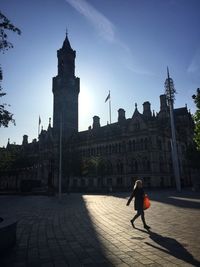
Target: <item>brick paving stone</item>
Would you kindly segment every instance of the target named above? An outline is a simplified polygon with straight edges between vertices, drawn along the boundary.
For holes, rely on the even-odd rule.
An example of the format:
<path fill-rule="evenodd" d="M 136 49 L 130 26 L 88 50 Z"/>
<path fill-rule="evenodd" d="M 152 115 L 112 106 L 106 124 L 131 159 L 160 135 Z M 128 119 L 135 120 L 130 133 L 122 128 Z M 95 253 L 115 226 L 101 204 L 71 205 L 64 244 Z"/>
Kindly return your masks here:
<path fill-rule="evenodd" d="M 68 267 L 68 264 L 64 261 L 58 260 L 54 262 L 54 267 Z"/>
<path fill-rule="evenodd" d="M 120 264 L 115 264 L 116 267 L 127 267 L 130 266 L 125 263 L 118 263 Z"/>
<path fill-rule="evenodd" d="M 53 262 L 48 262 L 41 264 L 41 267 L 54 267 L 54 266 Z"/>
<path fill-rule="evenodd" d="M 110 195 L 89 195 L 75 194 L 63 195 L 60 202 L 57 197 L 35 196 L 0 196 L 0 214 L 4 214 L 17 216 L 18 220 L 17 231 L 17 244 L 8 254 L 1 256 L 1 261 L 0 266 L 5 267 L 35 267 L 60 267 L 64 266 L 68 267 L 96 267 L 101 266 L 105 267 L 114 266 L 118 267 L 133 266 L 140 267 L 177 266 L 181 267 L 200 266 L 200 237 L 199 233 L 200 223 L 200 195 L 188 190 L 178 193 L 172 190 L 158 191 L 147 192 L 151 200 L 151 208 L 145 212 L 146 221 L 153 228 L 148 232 L 142 227 L 142 223 L 139 218 L 135 223 L 136 229 L 131 228 L 130 220 L 134 215 L 133 203 L 128 208 L 126 204 L 129 193 L 121 193 Z"/>
<path fill-rule="evenodd" d="M 23 261 L 23 263 L 19 262 L 15 262 L 14 265 L 12 262 L 12 267 L 26 267 L 26 265 Z M 40 267 L 40 265 L 38 266 Z"/>

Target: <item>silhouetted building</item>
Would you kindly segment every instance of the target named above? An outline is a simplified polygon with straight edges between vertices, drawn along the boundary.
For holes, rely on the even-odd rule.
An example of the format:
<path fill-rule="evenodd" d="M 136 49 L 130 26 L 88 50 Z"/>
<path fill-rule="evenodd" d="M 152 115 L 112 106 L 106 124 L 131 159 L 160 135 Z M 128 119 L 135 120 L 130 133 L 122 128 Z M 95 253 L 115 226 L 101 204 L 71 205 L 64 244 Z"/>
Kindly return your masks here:
<path fill-rule="evenodd" d="M 76 52 L 72 49 L 68 39 L 67 34 L 62 47 L 62 48 L 57 51 L 58 65 L 58 75 L 53 78 L 53 93 L 54 97 L 53 116 L 53 130 L 55 138 L 59 139 L 60 133 L 61 123 L 62 125 L 62 131 L 64 140 L 67 140 L 73 133 L 78 131 L 78 95 L 80 90 L 79 87 L 79 78 L 75 77 L 75 62 Z"/>
<path fill-rule="evenodd" d="M 76 53 L 72 48 L 66 35 L 62 48 L 57 51 L 58 63 L 58 72 L 57 76 L 53 78 L 53 93 L 54 97 L 53 112 L 53 128 L 50 119 L 48 129 L 40 131 L 39 141 L 34 140 L 32 143 L 28 143 L 28 136 L 24 135 L 22 145 L 11 145 L 9 142 L 6 148 L 1 148 L 1 159 L 4 159 L 6 155 L 17 149 L 19 157 L 18 161 L 8 169 L 0 172 L 1 178 L 0 182 L 1 188 L 19 188 L 23 180 L 36 181 L 44 186 L 58 188 L 59 160 L 60 151 L 62 150 L 62 180 L 63 190 L 80 191 L 121 190 L 126 190 L 133 186 L 134 180 L 138 178 L 143 178 L 145 186 L 150 187 L 166 187 L 175 186 L 175 183 L 172 160 L 170 123 L 168 103 L 164 94 L 160 96 L 160 111 L 156 114 L 151 111 L 151 104 L 147 100 L 143 105 L 143 113 L 139 112 L 136 104 L 131 118 L 126 118 L 124 109 L 120 108 L 118 111 L 118 121 L 114 123 L 103 126 L 100 125 L 100 118 L 94 115 L 92 125 L 86 131 L 78 132 L 78 111 L 79 79 L 75 75 L 75 59 Z M 191 181 L 190 175 L 190 171 L 186 157 L 186 151 L 188 146 L 192 143 L 194 124 L 190 113 L 185 106 L 174 110 L 178 155 L 182 185 L 190 185 Z M 60 147 L 60 138 L 62 135 L 62 147 Z"/>

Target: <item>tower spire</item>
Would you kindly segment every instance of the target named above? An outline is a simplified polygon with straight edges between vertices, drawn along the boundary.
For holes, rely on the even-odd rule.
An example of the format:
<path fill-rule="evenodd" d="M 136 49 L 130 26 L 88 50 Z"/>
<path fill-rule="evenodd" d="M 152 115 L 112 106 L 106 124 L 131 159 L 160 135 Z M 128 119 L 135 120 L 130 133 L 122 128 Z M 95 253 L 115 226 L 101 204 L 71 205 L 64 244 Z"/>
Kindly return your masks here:
<path fill-rule="evenodd" d="M 61 48 L 64 48 L 72 50 L 68 37 L 68 30 L 66 26 L 66 34 L 65 39 L 63 43 L 63 47 Z"/>
<path fill-rule="evenodd" d="M 169 69 L 167 65 L 167 76 L 168 80 L 170 77 L 169 73 Z"/>

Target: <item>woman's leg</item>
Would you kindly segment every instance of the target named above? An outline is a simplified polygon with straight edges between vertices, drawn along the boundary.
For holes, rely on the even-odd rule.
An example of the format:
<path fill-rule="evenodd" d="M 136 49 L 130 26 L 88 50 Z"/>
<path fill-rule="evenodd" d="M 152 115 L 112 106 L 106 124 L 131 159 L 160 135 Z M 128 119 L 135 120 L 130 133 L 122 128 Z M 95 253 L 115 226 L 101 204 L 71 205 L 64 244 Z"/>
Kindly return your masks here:
<path fill-rule="evenodd" d="M 147 225 L 145 220 L 144 211 L 145 210 L 137 210 L 137 213 L 136 214 L 131 221 L 132 226 L 135 227 L 134 224 L 134 222 L 140 215 L 144 226 L 144 228 L 149 229 L 150 229 L 150 226 Z"/>
<path fill-rule="evenodd" d="M 146 224 L 144 214 L 144 213 L 143 209 L 141 212 L 141 219 L 143 223 L 144 227 Z"/>
<path fill-rule="evenodd" d="M 141 217 L 144 227 L 144 228 L 149 229 L 151 228 L 146 224 L 144 213 L 144 210 L 142 210 L 141 213 Z"/>
<path fill-rule="evenodd" d="M 141 215 L 139 211 L 138 210 L 136 214 L 131 221 L 133 222 Z"/>
<path fill-rule="evenodd" d="M 134 223 L 134 222 L 140 215 L 141 214 L 137 211 L 136 215 L 135 215 L 131 221 L 130 221 L 133 227 L 134 228 L 135 228 Z"/>

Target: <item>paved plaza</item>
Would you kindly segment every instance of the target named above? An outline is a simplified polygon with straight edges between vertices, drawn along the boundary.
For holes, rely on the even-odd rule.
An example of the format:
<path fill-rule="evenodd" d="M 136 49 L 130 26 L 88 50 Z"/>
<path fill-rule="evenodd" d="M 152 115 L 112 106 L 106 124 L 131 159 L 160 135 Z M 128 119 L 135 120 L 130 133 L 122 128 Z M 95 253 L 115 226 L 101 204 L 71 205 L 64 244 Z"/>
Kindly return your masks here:
<path fill-rule="evenodd" d="M 200 266 L 200 194 L 186 190 L 181 193 L 177 193 L 174 191 L 152 191 L 148 192 L 151 199 L 151 207 L 145 213 L 147 223 L 151 226 L 151 231 L 147 231 L 143 228 L 140 217 L 135 223 L 136 229 L 131 228 L 130 220 L 134 214 L 133 205 L 133 201 L 129 206 L 125 206 L 129 195 L 128 193 L 120 193 L 109 195 L 99 195 L 73 194 L 63 195 L 60 201 L 57 197 L 39 196 L 0 196 L 0 217 L 11 215 L 18 217 L 17 236 L 17 242 L 15 247 L 11 251 L 1 255 L 0 266 L 4 266 L 21 267 L 25 266 L 36 267 L 99 266 L 115 266 L 119 267 L 132 266 L 140 267 L 141 266 L 167 266 L 171 267 L 176 266 Z"/>

